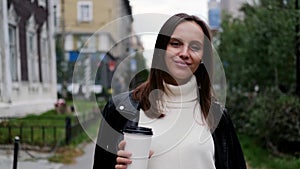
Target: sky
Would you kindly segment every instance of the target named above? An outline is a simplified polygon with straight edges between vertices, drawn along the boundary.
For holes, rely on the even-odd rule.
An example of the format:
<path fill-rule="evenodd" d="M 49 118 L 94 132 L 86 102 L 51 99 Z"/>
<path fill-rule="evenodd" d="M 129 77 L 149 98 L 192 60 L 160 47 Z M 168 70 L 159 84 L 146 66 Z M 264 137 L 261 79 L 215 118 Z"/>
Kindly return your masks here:
<path fill-rule="evenodd" d="M 132 8 L 132 12 L 134 20 L 133 25 L 136 34 L 140 34 L 143 45 L 145 49 L 144 56 L 147 61 L 149 67 L 152 56 L 152 52 L 154 48 L 154 45 L 157 33 L 162 25 L 171 15 L 182 12 L 189 14 L 195 15 L 201 18 L 206 22 L 208 22 L 208 7 L 207 9 L 208 0 L 129 0 Z"/>
<path fill-rule="evenodd" d="M 146 13 L 162 13 L 171 15 L 180 12 L 185 12 L 189 14 L 192 14 L 200 16 L 200 15 L 205 17 L 206 19 L 207 17 L 207 6 L 208 0 L 129 0 L 132 7 L 132 12 L 133 14 Z"/>

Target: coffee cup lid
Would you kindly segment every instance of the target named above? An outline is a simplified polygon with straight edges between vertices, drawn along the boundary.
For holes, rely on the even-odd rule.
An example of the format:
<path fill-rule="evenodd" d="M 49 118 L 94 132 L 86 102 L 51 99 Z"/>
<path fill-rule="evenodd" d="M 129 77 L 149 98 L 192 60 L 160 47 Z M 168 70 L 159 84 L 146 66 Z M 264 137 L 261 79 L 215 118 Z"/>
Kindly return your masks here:
<path fill-rule="evenodd" d="M 127 133 L 137 134 L 148 135 L 153 135 L 152 129 L 151 128 L 141 127 L 133 126 L 129 126 L 125 128 L 124 132 Z"/>

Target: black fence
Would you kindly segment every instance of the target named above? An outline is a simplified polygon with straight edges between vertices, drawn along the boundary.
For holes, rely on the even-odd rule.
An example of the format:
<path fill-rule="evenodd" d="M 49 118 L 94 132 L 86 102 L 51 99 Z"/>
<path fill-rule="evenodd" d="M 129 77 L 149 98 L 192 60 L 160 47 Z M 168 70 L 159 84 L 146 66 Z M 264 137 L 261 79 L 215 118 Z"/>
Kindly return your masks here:
<path fill-rule="evenodd" d="M 84 130 L 92 126 L 97 124 L 99 116 L 95 113 L 89 113 L 79 117 L 77 116 L 66 116 L 65 119 L 52 117 L 44 117 L 37 119 L 29 119 L 32 120 L 42 120 L 44 119 L 48 121 L 51 120 L 55 121 L 57 123 L 57 121 L 62 121 L 57 124 L 48 124 L 43 125 L 29 124 L 28 123 L 22 124 L 23 123 L 13 124 L 7 123 L 7 121 L 13 120 L 17 121 L 19 119 L 16 117 L 0 117 L 0 144 L 13 144 L 15 136 L 19 136 L 20 140 L 22 144 L 38 146 L 55 146 L 59 144 L 68 144 L 75 138 L 84 132 Z"/>
<path fill-rule="evenodd" d="M 65 143 L 68 144 L 72 141 L 71 140 L 77 137 L 88 129 L 96 124 L 100 121 L 98 116 L 97 113 L 89 113 L 76 118 L 76 121 L 73 121 L 73 123 L 72 123 L 72 119 L 69 117 L 66 118 L 65 125 Z M 98 125 L 97 127 L 99 127 Z"/>
<path fill-rule="evenodd" d="M 14 136 L 18 136 L 22 139 L 22 143 L 32 144 L 45 145 L 52 145 L 56 143 L 57 143 L 60 134 L 58 134 L 60 130 L 63 130 L 64 128 L 63 126 L 37 125 L 12 125 L 4 126 L 0 125 L 1 135 L 4 139 L 1 139 L 1 144 L 11 144 L 13 141 Z M 51 135 L 51 137 L 48 136 Z"/>

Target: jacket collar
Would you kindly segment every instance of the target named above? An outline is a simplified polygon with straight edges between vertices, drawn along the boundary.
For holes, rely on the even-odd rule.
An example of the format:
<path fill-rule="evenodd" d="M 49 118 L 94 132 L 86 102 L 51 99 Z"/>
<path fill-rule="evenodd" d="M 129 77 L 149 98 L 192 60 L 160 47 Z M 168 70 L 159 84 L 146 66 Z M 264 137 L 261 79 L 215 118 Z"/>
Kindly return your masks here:
<path fill-rule="evenodd" d="M 137 122 L 138 122 L 139 118 L 139 109 L 140 111 L 139 105 L 140 105 L 138 101 L 133 100 L 132 96 L 132 92 L 125 92 L 113 97 L 112 99 L 116 108 L 118 112 L 126 118 L 132 121 Z"/>

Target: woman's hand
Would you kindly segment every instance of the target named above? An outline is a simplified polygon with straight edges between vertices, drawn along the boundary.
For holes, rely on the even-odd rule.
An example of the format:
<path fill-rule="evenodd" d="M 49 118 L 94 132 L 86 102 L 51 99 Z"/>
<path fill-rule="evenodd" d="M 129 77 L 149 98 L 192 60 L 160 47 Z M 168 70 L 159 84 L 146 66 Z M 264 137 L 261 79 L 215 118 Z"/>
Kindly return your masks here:
<path fill-rule="evenodd" d="M 117 169 L 127 169 L 127 165 L 132 163 L 131 159 L 130 158 L 132 154 L 129 152 L 124 151 L 125 146 L 126 142 L 123 140 L 119 143 L 118 148 L 119 146 L 119 151 L 117 153 L 118 156 L 116 160 L 117 162 L 116 166 L 114 167 Z"/>
<path fill-rule="evenodd" d="M 127 165 L 132 163 L 132 160 L 130 158 L 132 154 L 129 152 L 124 151 L 125 146 L 126 142 L 123 140 L 119 143 L 118 148 L 119 146 L 119 151 L 117 153 L 118 156 L 116 160 L 117 162 L 116 166 L 114 167 L 117 169 L 127 169 Z M 149 158 L 151 158 L 151 157 L 154 153 L 151 149 L 149 153 Z"/>

